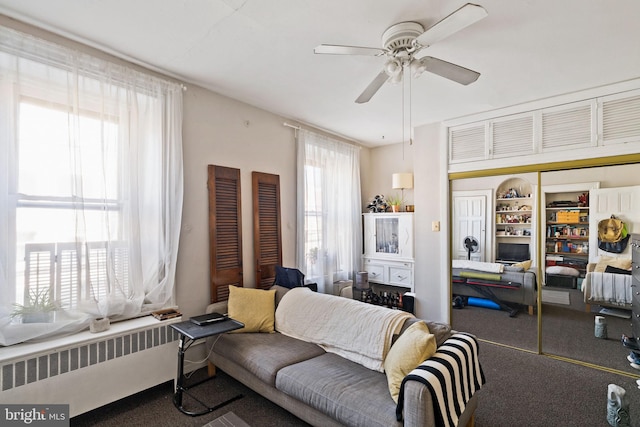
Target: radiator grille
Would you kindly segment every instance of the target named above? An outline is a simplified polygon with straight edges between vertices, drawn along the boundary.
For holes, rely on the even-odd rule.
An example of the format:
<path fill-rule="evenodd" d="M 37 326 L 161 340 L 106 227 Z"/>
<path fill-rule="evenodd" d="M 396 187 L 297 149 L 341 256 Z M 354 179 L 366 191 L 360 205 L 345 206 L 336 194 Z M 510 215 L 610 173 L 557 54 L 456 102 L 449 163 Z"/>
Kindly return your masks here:
<path fill-rule="evenodd" d="M 75 347 L 60 349 L 47 354 L 33 355 L 21 360 L 14 361 L 2 365 L 0 377 L 1 386 L 0 390 L 5 391 L 38 381 L 53 377 L 142 351 L 178 340 L 179 334 L 169 326 L 165 325 L 144 330 L 133 331 L 119 336 L 112 336 L 103 340 L 79 345 Z"/>

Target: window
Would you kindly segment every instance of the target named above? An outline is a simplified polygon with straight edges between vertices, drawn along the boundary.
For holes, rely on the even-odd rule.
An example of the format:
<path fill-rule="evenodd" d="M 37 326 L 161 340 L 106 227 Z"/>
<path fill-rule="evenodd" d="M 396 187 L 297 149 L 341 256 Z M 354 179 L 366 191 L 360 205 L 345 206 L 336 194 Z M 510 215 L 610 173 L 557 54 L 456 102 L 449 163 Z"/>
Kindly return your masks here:
<path fill-rule="evenodd" d="M 0 248 L 0 345 L 8 345 L 52 333 L 85 329 L 91 317 L 125 318 L 173 304 L 175 267 L 182 205 L 181 86 L 4 28 L 0 27 L 0 139 Z M 55 324 L 24 328 L 19 317 L 10 317 L 14 304 L 29 305 L 33 295 L 46 296 L 57 305 Z"/>
<path fill-rule="evenodd" d="M 122 246 L 121 213 L 119 207 L 125 205 L 118 197 L 117 162 L 108 159 L 118 159 L 118 124 L 110 121 L 101 121 L 87 112 L 76 115 L 82 137 L 77 139 L 69 138 L 69 115 L 63 110 L 39 105 L 31 99 L 23 99 L 18 105 L 17 156 L 18 160 L 16 193 L 9 196 L 15 198 L 16 246 L 16 302 L 27 305 L 30 292 L 41 293 L 44 287 L 49 289 L 53 299 L 65 309 L 76 308 L 81 298 L 97 298 L 110 293 L 104 288 L 107 275 L 107 246 Z M 112 258 L 115 264 L 127 258 Z M 78 206 L 81 198 L 83 208 L 79 213 Z M 71 159 L 71 155 L 78 155 L 79 159 Z M 46 180 L 42 174 L 46 170 Z"/>
<path fill-rule="evenodd" d="M 301 172 L 298 177 L 298 247 L 297 262 L 300 269 L 310 281 L 316 282 L 320 291 L 330 290 L 334 281 L 352 279 L 360 264 L 362 238 L 359 155 L 358 147 L 303 130 L 298 133 L 298 167 Z"/>

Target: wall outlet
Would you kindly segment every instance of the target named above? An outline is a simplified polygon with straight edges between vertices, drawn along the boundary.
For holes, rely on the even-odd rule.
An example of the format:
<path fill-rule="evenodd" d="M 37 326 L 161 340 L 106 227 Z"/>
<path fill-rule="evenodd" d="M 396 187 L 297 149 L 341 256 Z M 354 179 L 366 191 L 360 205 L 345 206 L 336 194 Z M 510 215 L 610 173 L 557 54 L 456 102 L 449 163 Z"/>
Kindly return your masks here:
<path fill-rule="evenodd" d="M 438 221 L 432 221 L 432 231 L 435 232 L 439 232 L 440 230 L 440 222 Z"/>

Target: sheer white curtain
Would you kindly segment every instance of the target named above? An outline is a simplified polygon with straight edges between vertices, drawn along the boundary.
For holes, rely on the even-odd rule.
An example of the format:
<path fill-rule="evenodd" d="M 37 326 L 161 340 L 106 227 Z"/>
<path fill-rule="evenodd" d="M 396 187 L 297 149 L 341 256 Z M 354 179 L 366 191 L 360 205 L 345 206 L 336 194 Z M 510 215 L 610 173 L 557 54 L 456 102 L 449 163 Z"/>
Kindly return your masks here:
<path fill-rule="evenodd" d="M 0 26 L 0 346 L 85 329 L 92 317 L 126 318 L 174 304 L 175 273 L 183 198 L 182 135 L 182 89 L 180 85 Z M 21 306 L 31 306 L 35 297 L 49 300 L 57 309 L 45 322 L 29 323 L 26 315 L 17 314 Z"/>
<path fill-rule="evenodd" d="M 320 292 L 330 293 L 333 281 L 352 279 L 360 264 L 362 239 L 361 216 L 360 167 L 360 148 L 310 131 L 300 130 L 297 137 L 297 172 L 298 228 L 297 265 L 305 274 L 307 279 L 317 282 Z"/>

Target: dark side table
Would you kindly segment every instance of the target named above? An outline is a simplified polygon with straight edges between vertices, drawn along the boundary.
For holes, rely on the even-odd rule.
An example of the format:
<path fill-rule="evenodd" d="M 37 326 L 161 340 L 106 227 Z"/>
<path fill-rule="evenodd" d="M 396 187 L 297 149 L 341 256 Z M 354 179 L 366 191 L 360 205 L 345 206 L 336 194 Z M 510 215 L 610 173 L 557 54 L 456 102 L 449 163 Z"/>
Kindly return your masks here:
<path fill-rule="evenodd" d="M 238 395 L 214 406 L 209 406 L 189 393 L 188 390 L 210 379 L 206 378 L 188 386 L 184 384 L 185 379 L 184 372 L 184 356 L 186 351 L 195 341 L 219 334 L 242 328 L 244 324 L 228 317 L 226 320 L 216 322 L 200 326 L 190 321 L 185 321 L 168 325 L 179 333 L 178 350 L 178 359 L 177 376 L 174 396 L 173 400 L 176 407 L 185 414 L 192 416 L 197 416 L 206 414 L 216 410 L 242 397 L 242 395 Z M 186 393 L 206 409 L 197 412 L 188 410 L 183 406 L 183 393 Z"/>

